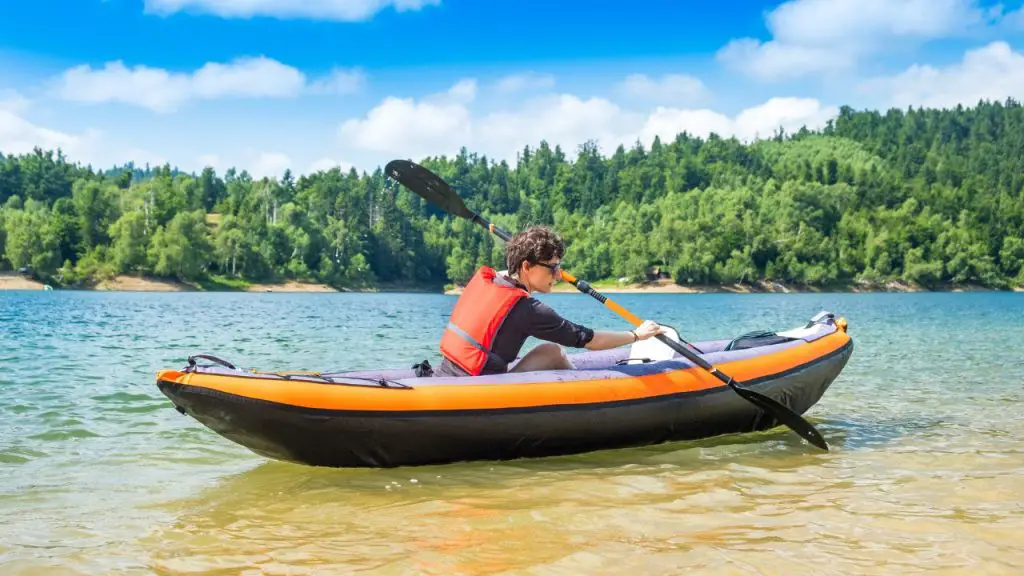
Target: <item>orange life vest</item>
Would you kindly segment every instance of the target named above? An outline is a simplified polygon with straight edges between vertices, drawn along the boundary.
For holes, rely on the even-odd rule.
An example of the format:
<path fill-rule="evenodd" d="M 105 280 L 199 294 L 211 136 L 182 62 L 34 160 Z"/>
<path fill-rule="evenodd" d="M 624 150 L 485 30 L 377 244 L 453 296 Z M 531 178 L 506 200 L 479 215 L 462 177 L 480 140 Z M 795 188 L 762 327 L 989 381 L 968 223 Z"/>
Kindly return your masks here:
<path fill-rule="evenodd" d="M 519 299 L 530 295 L 525 289 L 494 282 L 497 274 L 493 268 L 485 266 L 479 268 L 463 291 L 452 312 L 449 322 L 440 342 L 440 350 L 443 356 L 473 376 L 481 374 L 491 352 L 494 337 L 508 314 Z"/>

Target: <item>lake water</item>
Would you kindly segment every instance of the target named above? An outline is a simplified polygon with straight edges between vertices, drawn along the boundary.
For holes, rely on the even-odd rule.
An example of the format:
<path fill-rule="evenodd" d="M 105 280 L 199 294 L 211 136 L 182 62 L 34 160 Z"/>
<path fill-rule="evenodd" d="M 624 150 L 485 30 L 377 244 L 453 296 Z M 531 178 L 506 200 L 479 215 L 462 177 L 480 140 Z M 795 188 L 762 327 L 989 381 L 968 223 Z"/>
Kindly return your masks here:
<path fill-rule="evenodd" d="M 188 354 L 211 353 L 246 367 L 265 369 L 337 369 L 411 365 L 427 357 L 437 366 L 436 342 L 456 297 L 415 294 L 106 293 L 58 291 L 0 293 L 0 574 L 333 574 L 361 572 L 393 574 L 681 574 L 1021 574 L 1024 564 L 1024 293 L 929 294 L 612 295 L 633 313 L 674 325 L 687 340 L 731 337 L 748 330 L 795 328 L 823 308 L 846 316 L 857 345 L 849 365 L 808 416 L 833 447 L 828 454 L 809 447 L 786 429 L 702 441 L 545 459 L 384 470 L 332 470 L 269 461 L 227 441 L 174 410 L 153 382 L 157 368 L 184 366 Z M 542 297 L 567 316 L 599 328 L 624 329 L 623 321 L 587 296 L 557 293 Z"/>

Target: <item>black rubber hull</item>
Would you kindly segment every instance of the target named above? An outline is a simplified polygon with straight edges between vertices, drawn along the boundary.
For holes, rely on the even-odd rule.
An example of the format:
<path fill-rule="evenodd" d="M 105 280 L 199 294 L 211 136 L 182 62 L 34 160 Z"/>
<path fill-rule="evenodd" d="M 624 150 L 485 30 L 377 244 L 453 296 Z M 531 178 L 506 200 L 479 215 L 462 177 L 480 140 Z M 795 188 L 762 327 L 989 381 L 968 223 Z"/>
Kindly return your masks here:
<path fill-rule="evenodd" d="M 779 424 L 727 387 L 644 400 L 540 408 L 406 413 L 331 411 L 287 406 L 160 380 L 157 386 L 178 408 L 221 435 L 267 458 L 318 466 L 339 467 L 388 467 L 438 464 L 474 460 L 500 460 L 570 454 L 605 449 L 630 447 L 764 430 Z M 745 384 L 802 414 L 812 407 L 822 396 L 847 363 L 854 348 L 852 339 L 845 346 L 800 368 Z"/>

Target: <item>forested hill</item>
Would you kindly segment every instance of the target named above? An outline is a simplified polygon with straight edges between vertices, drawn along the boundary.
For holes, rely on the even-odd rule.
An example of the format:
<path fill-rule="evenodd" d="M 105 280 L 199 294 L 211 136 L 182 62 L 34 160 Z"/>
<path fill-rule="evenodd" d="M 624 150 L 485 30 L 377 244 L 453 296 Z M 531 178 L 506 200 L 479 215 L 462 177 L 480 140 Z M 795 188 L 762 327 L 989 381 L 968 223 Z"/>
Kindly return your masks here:
<path fill-rule="evenodd" d="M 728 284 L 768 279 L 793 285 L 818 286 L 896 280 L 936 289 L 967 284 L 1003 288 L 1024 284 L 1024 108 L 1010 101 L 949 110 L 855 111 L 846 107 L 826 129 L 773 137 L 750 144 L 714 137 L 702 139 L 680 134 L 674 141 L 618 148 L 605 155 L 590 143 L 570 152 L 544 143 L 522 150 L 517 169 L 465 151 L 456 157 L 422 161 L 459 189 L 469 204 L 512 232 L 534 223 L 550 224 L 568 240 L 567 268 L 586 279 L 641 278 L 655 264 L 682 284 Z M 323 282 L 339 287 L 463 283 L 479 264 L 501 265 L 502 244 L 477 226 L 448 218 L 407 190 L 387 185 L 380 168 L 371 174 L 331 170 L 296 179 L 287 171 L 280 179 L 254 180 L 244 171 L 190 175 L 172 172 L 169 166 L 143 171 L 130 166 L 104 171 L 81 166 L 53 151 L 37 151 L 29 155 L 0 157 L 0 269 L 29 268 L 37 277 L 58 285 L 85 285 L 116 274 L 144 274 L 195 282 L 270 281 L 288 278 Z"/>

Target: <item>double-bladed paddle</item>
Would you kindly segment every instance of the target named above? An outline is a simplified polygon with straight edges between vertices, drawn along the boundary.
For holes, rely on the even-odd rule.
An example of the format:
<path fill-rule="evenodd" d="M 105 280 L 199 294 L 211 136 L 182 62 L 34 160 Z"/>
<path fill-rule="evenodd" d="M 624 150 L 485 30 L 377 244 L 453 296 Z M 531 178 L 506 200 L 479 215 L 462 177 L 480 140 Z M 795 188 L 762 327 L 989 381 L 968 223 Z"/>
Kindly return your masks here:
<path fill-rule="evenodd" d="M 511 239 L 511 235 L 468 208 L 459 196 L 442 178 L 416 163 L 406 160 L 392 160 L 385 165 L 385 174 L 407 188 L 450 214 L 479 224 L 506 242 Z M 735 380 L 712 366 L 702 358 L 663 334 L 658 334 L 658 340 L 709 372 L 727 385 L 739 395 L 770 415 L 777 421 L 785 425 L 816 446 L 827 451 L 829 446 L 816 428 L 791 409 L 771 398 L 737 384 Z M 562 269 L 561 277 L 582 292 L 591 296 L 635 326 L 639 326 L 643 321 L 617 303 L 593 289 L 585 280 L 578 279 Z"/>

